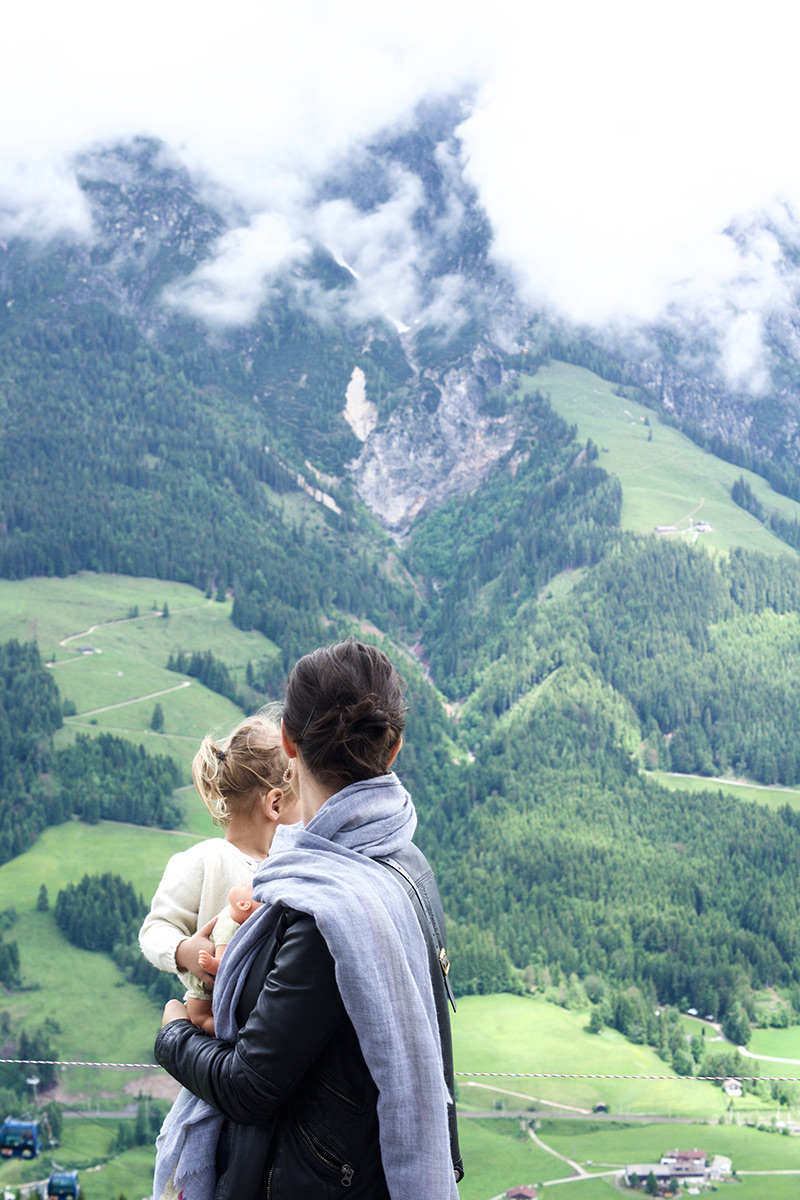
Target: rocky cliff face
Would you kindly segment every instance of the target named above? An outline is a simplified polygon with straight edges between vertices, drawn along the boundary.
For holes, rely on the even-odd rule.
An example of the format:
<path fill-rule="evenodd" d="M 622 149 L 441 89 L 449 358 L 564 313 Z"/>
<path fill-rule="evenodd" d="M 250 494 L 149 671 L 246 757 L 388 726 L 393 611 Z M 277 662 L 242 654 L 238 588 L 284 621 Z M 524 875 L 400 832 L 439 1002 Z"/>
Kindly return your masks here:
<path fill-rule="evenodd" d="M 508 414 L 498 417 L 488 416 L 483 408 L 486 397 L 486 375 L 502 381 L 502 367 L 484 345 L 473 353 L 468 363 L 444 372 L 439 382 L 441 397 L 435 411 L 428 413 L 418 405 L 395 409 L 386 423 L 371 434 L 358 458 L 350 465 L 357 492 L 384 527 L 398 540 L 408 533 L 417 515 L 442 504 L 445 500 L 475 488 L 499 458 L 511 450 L 517 431 L 514 415 Z"/>
<path fill-rule="evenodd" d="M 140 137 L 131 142 L 85 153 L 75 164 L 76 176 L 88 203 L 92 220 L 92 238 L 54 241 L 43 248 L 20 241 L 4 247 L 0 259 L 0 273 L 5 268 L 5 286 L 13 291 L 15 266 L 44 277 L 51 298 L 73 306 L 96 301 L 137 320 L 142 326 L 163 325 L 165 314 L 158 300 L 165 284 L 190 271 L 207 256 L 211 243 L 226 228 L 223 215 L 201 200 L 198 189 L 187 172 L 160 143 Z"/>
<path fill-rule="evenodd" d="M 662 359 L 647 358 L 640 360 L 626 360 L 624 366 L 630 377 L 660 400 L 667 412 L 740 444 L 747 444 L 752 432 L 753 414 L 745 398 L 734 396 L 719 383 L 710 382 Z"/>
<path fill-rule="evenodd" d="M 800 387 L 793 381 L 800 361 L 781 356 L 773 369 L 773 378 L 784 379 L 783 386 L 771 388 L 763 394 L 755 396 L 726 387 L 715 370 L 689 367 L 659 357 L 629 358 L 622 355 L 622 361 L 627 376 L 660 400 L 665 410 L 681 423 L 687 423 L 718 437 L 725 443 L 746 448 L 760 458 L 779 458 L 796 466 L 800 465 Z"/>

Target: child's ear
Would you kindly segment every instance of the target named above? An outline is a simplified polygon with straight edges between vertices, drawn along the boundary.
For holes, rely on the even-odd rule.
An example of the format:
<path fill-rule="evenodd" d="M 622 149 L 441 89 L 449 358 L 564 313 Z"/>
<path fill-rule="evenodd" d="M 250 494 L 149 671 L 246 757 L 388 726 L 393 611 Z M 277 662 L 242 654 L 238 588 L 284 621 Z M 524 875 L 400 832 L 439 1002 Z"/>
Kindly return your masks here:
<path fill-rule="evenodd" d="M 284 801 L 284 791 L 280 788 L 273 788 L 264 796 L 264 811 L 267 819 L 277 822 L 280 818 L 281 813 Z"/>
<path fill-rule="evenodd" d="M 251 900 L 243 899 L 234 902 L 234 907 L 240 911 L 246 913 L 250 911 L 253 906 L 253 902 Z"/>

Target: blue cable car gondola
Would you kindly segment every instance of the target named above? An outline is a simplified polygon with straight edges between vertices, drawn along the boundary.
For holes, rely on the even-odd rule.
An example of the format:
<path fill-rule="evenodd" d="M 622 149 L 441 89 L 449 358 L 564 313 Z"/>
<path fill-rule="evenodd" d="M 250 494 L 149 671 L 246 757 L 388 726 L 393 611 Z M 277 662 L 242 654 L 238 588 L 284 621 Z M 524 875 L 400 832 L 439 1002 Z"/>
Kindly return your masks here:
<path fill-rule="evenodd" d="M 51 1174 L 46 1186 L 45 1196 L 47 1200 L 63 1200 L 67 1198 L 71 1200 L 77 1200 L 80 1195 L 80 1189 L 78 1181 L 78 1170 L 71 1171 L 58 1171 Z"/>
<path fill-rule="evenodd" d="M 22 1157 L 33 1158 L 41 1152 L 41 1122 L 37 1120 L 31 1121 L 25 1121 L 7 1117 L 0 1128 L 0 1156 L 7 1157 Z"/>

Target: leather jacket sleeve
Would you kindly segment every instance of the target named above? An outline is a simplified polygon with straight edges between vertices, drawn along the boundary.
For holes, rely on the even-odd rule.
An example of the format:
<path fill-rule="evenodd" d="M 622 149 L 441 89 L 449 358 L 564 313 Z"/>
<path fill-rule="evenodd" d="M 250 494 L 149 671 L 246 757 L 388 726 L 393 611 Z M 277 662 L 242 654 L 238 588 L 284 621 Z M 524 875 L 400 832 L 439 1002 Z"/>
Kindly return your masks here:
<path fill-rule="evenodd" d="M 235 1045 L 218 1040 L 184 1020 L 172 1021 L 161 1030 L 155 1045 L 156 1059 L 182 1085 L 218 1108 L 229 1120 L 245 1125 L 264 1125 L 275 1117 L 287 1096 L 302 1079 L 346 1017 L 336 982 L 333 959 L 311 916 L 287 909 L 280 918 L 263 972 L 255 964 L 247 978 L 263 981 Z"/>

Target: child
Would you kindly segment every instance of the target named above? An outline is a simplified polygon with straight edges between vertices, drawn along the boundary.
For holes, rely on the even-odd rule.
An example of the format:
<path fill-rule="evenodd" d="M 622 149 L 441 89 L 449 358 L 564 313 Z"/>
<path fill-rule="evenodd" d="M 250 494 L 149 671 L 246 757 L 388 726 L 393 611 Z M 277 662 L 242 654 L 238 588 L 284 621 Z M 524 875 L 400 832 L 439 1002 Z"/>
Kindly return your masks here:
<path fill-rule="evenodd" d="M 278 825 L 299 821 L 298 801 L 291 787 L 288 761 L 283 750 L 279 726 L 261 712 L 243 721 L 227 738 L 217 742 L 209 735 L 204 739 L 191 767 L 195 788 L 217 824 L 225 828 L 224 838 L 211 838 L 171 857 L 139 934 L 139 944 L 146 958 L 157 968 L 178 974 L 187 989 L 186 999 L 209 1000 L 214 978 L 201 963 L 201 954 L 214 954 L 214 946 L 208 935 L 214 920 L 225 906 L 231 888 L 252 877 L 259 862 L 267 856 Z"/>

